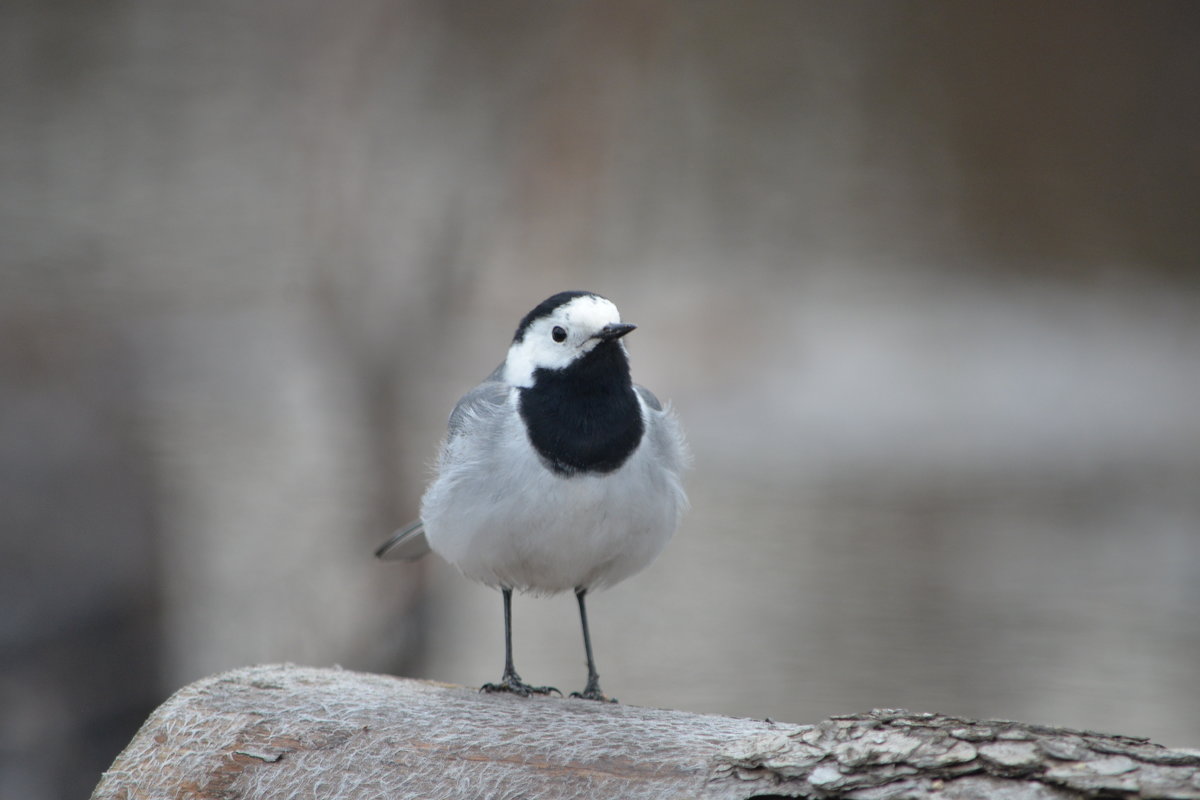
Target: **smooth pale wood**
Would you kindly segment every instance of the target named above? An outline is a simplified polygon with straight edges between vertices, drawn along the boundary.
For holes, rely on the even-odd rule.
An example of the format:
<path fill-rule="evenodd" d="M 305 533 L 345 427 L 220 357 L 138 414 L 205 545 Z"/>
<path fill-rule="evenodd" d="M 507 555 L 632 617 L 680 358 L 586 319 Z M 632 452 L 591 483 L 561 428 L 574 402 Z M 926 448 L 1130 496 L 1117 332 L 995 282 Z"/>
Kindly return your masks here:
<path fill-rule="evenodd" d="M 99 782 L 92 800 L 233 800 L 237 798 L 309 798 L 325 800 L 421 798 L 660 798 L 845 797 L 862 799 L 1003 797 L 1008 800 L 1124 796 L 1200 799 L 1200 751 L 1170 750 L 1140 739 L 997 721 L 980 721 L 885 710 L 827 720 L 816 725 L 793 725 L 566 699 L 484 695 L 467 688 L 339 670 L 277 665 L 238 669 L 188 685 L 157 709 Z"/>

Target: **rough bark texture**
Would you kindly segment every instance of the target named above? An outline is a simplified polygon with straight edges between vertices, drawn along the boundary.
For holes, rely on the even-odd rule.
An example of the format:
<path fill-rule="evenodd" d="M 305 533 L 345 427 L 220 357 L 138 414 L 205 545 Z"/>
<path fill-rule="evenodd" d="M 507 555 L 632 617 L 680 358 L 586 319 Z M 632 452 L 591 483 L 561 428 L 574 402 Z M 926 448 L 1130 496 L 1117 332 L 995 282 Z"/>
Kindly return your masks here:
<path fill-rule="evenodd" d="M 283 798 L 338 800 L 377 798 L 674 798 L 839 797 L 871 799 L 1000 797 L 1006 800 L 1099 797 L 1200 798 L 1200 750 L 1170 750 L 1141 739 L 999 721 L 981 721 L 889 710 L 835 718 L 813 725 L 794 725 L 564 699 L 490 696 L 466 688 L 345 671 L 284 665 L 245 668 L 202 680 L 181 690 L 158 709 L 101 779 L 92 800 Z"/>

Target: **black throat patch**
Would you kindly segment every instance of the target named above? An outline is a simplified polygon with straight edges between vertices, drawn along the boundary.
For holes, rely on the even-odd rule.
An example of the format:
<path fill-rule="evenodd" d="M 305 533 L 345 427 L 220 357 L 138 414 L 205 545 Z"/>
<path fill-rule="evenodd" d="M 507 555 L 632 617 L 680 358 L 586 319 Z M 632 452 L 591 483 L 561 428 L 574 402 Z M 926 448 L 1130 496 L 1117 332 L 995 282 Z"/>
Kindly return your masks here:
<path fill-rule="evenodd" d="M 604 474 L 618 469 L 638 447 L 645 429 L 630 377 L 628 359 L 618 342 L 602 342 L 577 361 L 562 370 L 538 369 L 534 375 L 534 386 L 520 389 L 519 409 L 531 443 L 546 465 L 557 474 L 567 476 L 582 473 Z"/>

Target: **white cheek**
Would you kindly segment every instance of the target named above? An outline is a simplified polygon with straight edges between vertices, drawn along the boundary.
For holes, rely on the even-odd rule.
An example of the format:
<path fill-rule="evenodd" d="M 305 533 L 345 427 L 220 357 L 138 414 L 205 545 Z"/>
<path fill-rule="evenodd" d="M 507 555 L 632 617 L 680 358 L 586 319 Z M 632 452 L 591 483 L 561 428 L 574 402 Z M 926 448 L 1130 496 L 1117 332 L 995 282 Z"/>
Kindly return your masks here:
<path fill-rule="evenodd" d="M 531 340 L 527 339 L 511 347 L 505 361 L 504 380 L 511 385 L 522 387 L 533 386 L 533 373 L 537 368 L 558 369 L 566 367 L 572 359 L 574 349 L 566 344 L 554 343 L 548 340 Z"/>
<path fill-rule="evenodd" d="M 505 361 L 503 377 L 504 382 L 510 385 L 520 387 L 527 387 L 532 386 L 533 382 L 532 378 L 533 366 L 526 353 L 518 348 L 512 347 Z"/>

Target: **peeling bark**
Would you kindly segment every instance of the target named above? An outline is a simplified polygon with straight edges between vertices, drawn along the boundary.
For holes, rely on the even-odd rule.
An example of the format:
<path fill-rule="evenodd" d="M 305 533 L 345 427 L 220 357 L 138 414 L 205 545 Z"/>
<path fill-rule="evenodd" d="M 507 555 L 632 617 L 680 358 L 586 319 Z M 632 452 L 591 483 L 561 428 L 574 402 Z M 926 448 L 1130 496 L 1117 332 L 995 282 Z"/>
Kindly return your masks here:
<path fill-rule="evenodd" d="M 606 798 L 709 798 L 727 800 L 773 797 L 840 797 L 864 799 L 1001 797 L 1006 800 L 1128 797 L 1200 799 L 1200 750 L 1170 750 L 1142 739 L 1003 721 L 980 721 L 886 709 L 833 718 L 814 725 L 793 725 L 566 699 L 484 695 L 462 687 L 337 670 L 275 665 L 240 669 L 190 684 L 157 709 L 97 785 L 92 800 L 234 800 L 238 798 Z"/>

